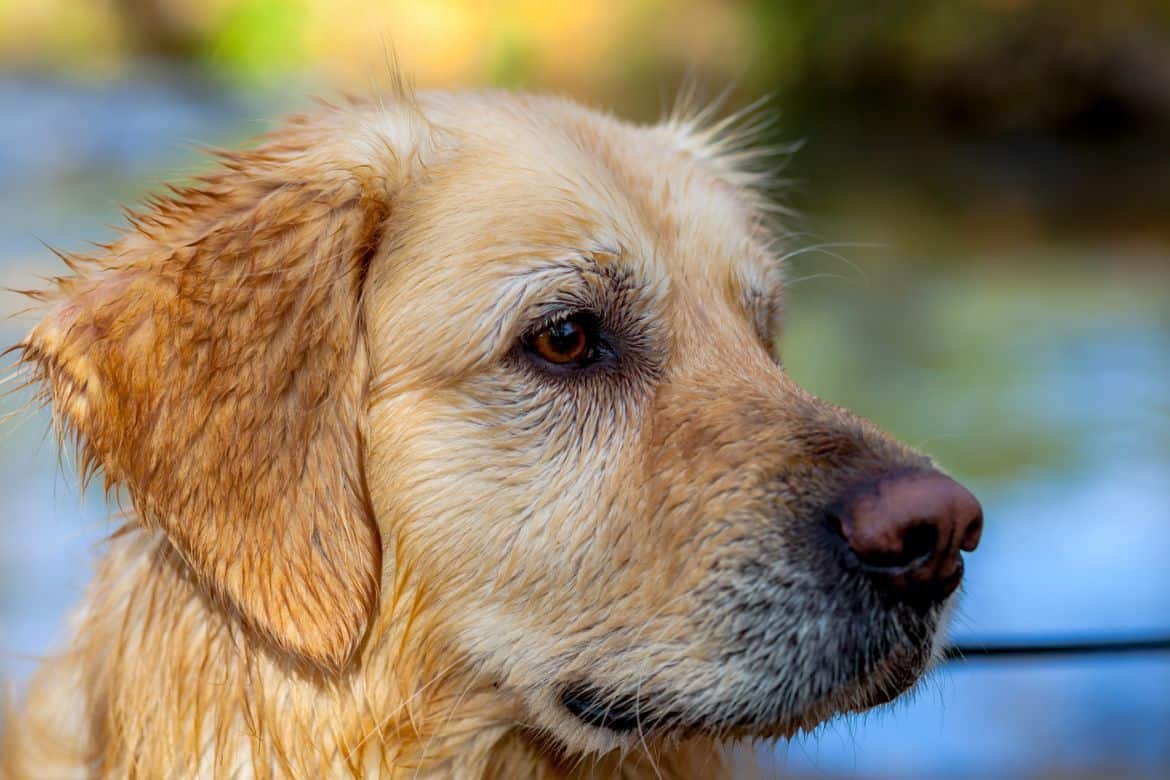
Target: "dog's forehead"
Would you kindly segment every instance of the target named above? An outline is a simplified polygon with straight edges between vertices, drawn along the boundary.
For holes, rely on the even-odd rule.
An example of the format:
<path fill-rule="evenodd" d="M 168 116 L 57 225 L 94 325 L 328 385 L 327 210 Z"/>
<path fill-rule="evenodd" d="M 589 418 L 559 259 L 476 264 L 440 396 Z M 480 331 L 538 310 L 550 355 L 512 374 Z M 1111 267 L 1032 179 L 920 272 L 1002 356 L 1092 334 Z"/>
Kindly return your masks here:
<path fill-rule="evenodd" d="M 755 201 L 684 145 L 666 125 L 637 126 L 582 107 L 570 101 L 531 96 L 487 93 L 432 103 L 446 124 L 455 127 L 463 153 L 449 171 L 439 173 L 459 204 L 459 221 L 468 226 L 477 221 L 484 223 L 480 233 L 512 247 L 527 244 L 536 257 L 571 250 L 618 255 L 646 280 L 662 279 L 731 291 L 770 285 L 776 263 Z M 506 250 L 497 255 L 504 262 L 515 253 Z"/>

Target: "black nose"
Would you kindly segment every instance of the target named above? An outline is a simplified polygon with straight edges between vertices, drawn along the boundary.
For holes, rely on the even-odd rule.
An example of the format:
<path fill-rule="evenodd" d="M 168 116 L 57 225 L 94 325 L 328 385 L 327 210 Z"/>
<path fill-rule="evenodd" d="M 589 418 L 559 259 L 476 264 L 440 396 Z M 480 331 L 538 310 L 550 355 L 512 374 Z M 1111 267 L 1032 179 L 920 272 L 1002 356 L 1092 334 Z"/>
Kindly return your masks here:
<path fill-rule="evenodd" d="M 957 588 L 963 573 L 962 551 L 974 551 L 980 539 L 983 521 L 981 504 L 965 487 L 941 473 L 929 471 L 892 474 L 852 488 L 830 513 L 830 520 L 846 542 L 860 569 L 865 572 L 887 593 L 902 601 L 931 604 L 942 601 Z"/>

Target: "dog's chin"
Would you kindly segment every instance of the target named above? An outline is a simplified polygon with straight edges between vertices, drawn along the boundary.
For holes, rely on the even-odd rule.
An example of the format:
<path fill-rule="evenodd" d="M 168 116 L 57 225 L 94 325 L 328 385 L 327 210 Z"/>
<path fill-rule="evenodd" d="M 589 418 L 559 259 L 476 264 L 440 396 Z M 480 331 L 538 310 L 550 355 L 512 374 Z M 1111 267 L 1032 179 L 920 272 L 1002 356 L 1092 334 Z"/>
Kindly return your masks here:
<path fill-rule="evenodd" d="M 934 642 L 900 645 L 873 662 L 858 666 L 856 673 L 794 698 L 769 700 L 749 696 L 723 698 L 709 690 L 659 692 L 641 691 L 636 695 L 616 692 L 620 688 L 600 686 L 588 680 L 562 687 L 555 696 L 555 727 L 543 735 L 569 753 L 582 752 L 603 753 L 611 750 L 698 737 L 725 740 L 758 738 L 779 739 L 810 731 L 837 716 L 861 712 L 887 704 L 916 686 L 928 669 L 935 654 Z M 767 690 L 771 681 L 762 681 L 757 690 Z"/>
<path fill-rule="evenodd" d="M 844 682 L 828 694 L 808 702 L 796 714 L 782 718 L 759 729 L 748 727 L 728 735 L 734 737 L 790 738 L 800 733 L 808 733 L 835 717 L 863 712 L 889 704 L 916 687 L 929 669 L 934 657 L 934 649 L 929 646 L 898 648 L 857 678 Z"/>

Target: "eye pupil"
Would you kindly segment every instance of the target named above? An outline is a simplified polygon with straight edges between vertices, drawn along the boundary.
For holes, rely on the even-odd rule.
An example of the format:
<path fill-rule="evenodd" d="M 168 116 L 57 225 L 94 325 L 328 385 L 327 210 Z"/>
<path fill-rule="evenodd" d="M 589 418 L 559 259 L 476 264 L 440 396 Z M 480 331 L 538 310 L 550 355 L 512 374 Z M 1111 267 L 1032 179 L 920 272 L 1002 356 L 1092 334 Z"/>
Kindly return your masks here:
<path fill-rule="evenodd" d="M 530 341 L 530 347 L 542 359 L 555 364 L 582 363 L 589 360 L 595 349 L 597 334 L 597 325 L 588 315 L 580 314 L 546 326 L 534 335 Z"/>
<path fill-rule="evenodd" d="M 584 330 L 578 323 L 567 321 L 558 324 L 550 329 L 549 341 L 552 348 L 557 352 L 563 354 L 573 354 L 577 352 L 583 347 L 585 340 Z"/>

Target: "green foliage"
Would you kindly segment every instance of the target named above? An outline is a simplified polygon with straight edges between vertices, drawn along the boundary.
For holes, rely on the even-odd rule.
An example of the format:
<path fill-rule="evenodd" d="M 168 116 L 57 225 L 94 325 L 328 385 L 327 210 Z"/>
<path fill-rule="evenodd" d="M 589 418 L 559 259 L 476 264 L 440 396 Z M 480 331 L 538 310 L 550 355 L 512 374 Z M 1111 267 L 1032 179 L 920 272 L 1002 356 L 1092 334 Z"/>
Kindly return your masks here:
<path fill-rule="evenodd" d="M 495 85 L 512 88 L 530 87 L 536 64 L 536 49 L 529 35 L 521 28 L 515 25 L 507 25 L 498 30 L 489 44 L 486 65 L 486 74 L 489 81 Z"/>
<path fill-rule="evenodd" d="M 212 30 L 205 42 L 204 55 L 210 63 L 238 79 L 248 81 L 269 80 L 305 64 L 307 59 L 303 35 L 307 14 L 306 5 L 300 0 L 244 0 L 232 7 Z"/>

